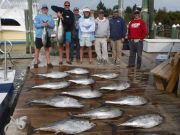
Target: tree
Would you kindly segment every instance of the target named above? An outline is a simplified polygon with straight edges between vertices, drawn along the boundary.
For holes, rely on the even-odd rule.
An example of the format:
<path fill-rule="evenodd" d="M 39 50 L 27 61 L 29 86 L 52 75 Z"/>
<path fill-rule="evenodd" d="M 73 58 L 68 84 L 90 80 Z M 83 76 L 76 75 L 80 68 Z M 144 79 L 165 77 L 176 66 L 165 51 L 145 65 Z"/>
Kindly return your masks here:
<path fill-rule="evenodd" d="M 104 9 L 102 10 L 106 11 L 106 7 L 105 7 L 103 2 L 100 0 L 99 4 L 97 6 L 97 10 Z"/>

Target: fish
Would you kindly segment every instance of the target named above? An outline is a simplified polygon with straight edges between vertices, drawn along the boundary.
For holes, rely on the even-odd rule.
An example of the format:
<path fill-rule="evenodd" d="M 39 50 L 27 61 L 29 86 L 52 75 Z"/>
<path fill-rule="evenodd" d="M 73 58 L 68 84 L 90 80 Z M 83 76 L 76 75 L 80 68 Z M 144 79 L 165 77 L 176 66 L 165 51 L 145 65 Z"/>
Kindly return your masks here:
<path fill-rule="evenodd" d="M 95 74 L 91 75 L 93 76 L 106 79 L 111 79 L 116 78 L 120 75 L 119 74 L 113 73 L 103 73 L 99 74 Z"/>
<path fill-rule="evenodd" d="M 45 131 L 54 132 L 56 134 L 60 133 L 71 134 L 76 134 L 81 133 L 85 131 L 89 130 L 94 127 L 96 126 L 96 124 L 91 122 L 87 120 L 78 119 L 72 118 L 74 119 L 70 118 L 69 118 L 59 121 L 53 123 L 43 127 L 38 128 L 34 130 L 35 132 L 40 131 Z"/>
<path fill-rule="evenodd" d="M 68 85 L 69 87 L 71 83 L 66 81 L 62 81 L 64 82 L 57 82 L 47 83 L 35 86 L 31 87 L 34 89 L 38 88 L 45 89 L 53 89 L 54 90 L 68 87 Z"/>
<path fill-rule="evenodd" d="M 74 69 L 66 71 L 64 71 L 71 74 L 75 74 L 79 75 L 84 74 L 88 74 L 90 72 L 88 70 L 81 68 L 74 68 Z"/>
<path fill-rule="evenodd" d="M 78 101 L 78 100 L 71 97 L 63 96 L 53 96 L 55 97 L 50 97 L 41 99 L 37 99 L 29 101 L 28 104 L 35 104 L 46 105 L 59 108 L 81 108 L 85 106 Z"/>
<path fill-rule="evenodd" d="M 102 87 L 99 89 L 108 90 L 114 90 L 121 91 L 126 89 L 130 87 L 130 84 L 127 82 L 121 82 L 123 83 L 115 84 L 111 84 L 107 86 Z"/>
<path fill-rule="evenodd" d="M 47 29 L 46 27 L 45 27 L 43 28 L 42 37 L 42 42 L 45 47 L 47 43 L 48 34 Z"/>
<path fill-rule="evenodd" d="M 58 43 L 61 44 L 64 42 L 64 29 L 63 24 L 61 19 L 59 17 L 59 23 L 56 31 L 57 39 Z"/>
<path fill-rule="evenodd" d="M 119 126 L 126 126 L 130 127 L 143 128 L 152 128 L 159 125 L 163 122 L 163 117 L 161 115 L 157 114 L 146 114 L 144 115 L 136 116 L 121 124 L 116 125 Z"/>
<path fill-rule="evenodd" d="M 114 107 L 100 107 L 89 111 L 85 113 L 74 115 L 72 116 L 77 117 L 87 118 L 94 119 L 109 119 L 119 117 L 121 116 L 123 112 L 119 109 Z"/>
<path fill-rule="evenodd" d="M 102 92 L 101 94 L 100 92 L 96 90 L 86 89 L 81 89 L 79 90 L 70 91 L 66 92 L 62 92 L 61 94 L 64 94 L 78 97 L 88 99 L 101 97 L 102 96 Z"/>
<path fill-rule="evenodd" d="M 110 104 L 127 105 L 134 106 L 140 105 L 143 105 L 147 103 L 149 101 L 145 98 L 140 96 L 124 96 L 126 97 L 117 98 L 119 99 L 109 101 L 105 101 L 105 103 Z"/>
<path fill-rule="evenodd" d="M 88 79 L 84 78 L 84 79 L 70 80 L 67 81 L 72 82 L 77 84 L 88 85 L 95 83 L 95 80 L 91 79 L 92 78 Z"/>
<path fill-rule="evenodd" d="M 41 76 L 49 78 L 57 79 L 64 78 L 68 76 L 69 76 L 69 74 L 64 72 L 60 72 L 54 71 L 53 72 L 40 74 L 36 74 L 39 76 Z"/>

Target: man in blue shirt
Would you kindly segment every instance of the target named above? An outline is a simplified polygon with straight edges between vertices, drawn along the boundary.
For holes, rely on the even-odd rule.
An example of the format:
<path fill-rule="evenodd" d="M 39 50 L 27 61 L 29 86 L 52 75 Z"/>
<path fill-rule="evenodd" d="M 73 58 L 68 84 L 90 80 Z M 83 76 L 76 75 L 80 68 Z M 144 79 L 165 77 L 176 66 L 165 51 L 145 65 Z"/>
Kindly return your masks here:
<path fill-rule="evenodd" d="M 111 20 L 110 21 L 110 37 L 112 48 L 112 55 L 114 62 L 114 64 L 120 64 L 120 61 L 122 53 L 123 42 L 126 34 L 126 25 L 124 19 L 121 17 L 119 15 L 118 9 L 115 9 L 113 12 L 113 16 Z"/>
<path fill-rule="evenodd" d="M 44 46 L 46 58 L 48 68 L 49 67 L 53 67 L 53 66 L 50 62 L 50 52 L 49 48 L 51 47 L 50 36 L 51 38 L 51 29 L 53 29 L 55 25 L 54 22 L 54 21 L 50 15 L 48 15 L 48 9 L 47 5 L 43 4 L 41 9 L 42 13 L 43 14 L 38 14 L 35 18 L 35 24 L 34 22 L 35 28 L 36 37 L 35 42 L 35 55 L 34 68 L 38 68 L 39 61 L 39 57 L 40 49 Z M 44 45 L 42 41 L 43 30 L 45 26 L 48 34 L 47 35 L 46 43 Z"/>

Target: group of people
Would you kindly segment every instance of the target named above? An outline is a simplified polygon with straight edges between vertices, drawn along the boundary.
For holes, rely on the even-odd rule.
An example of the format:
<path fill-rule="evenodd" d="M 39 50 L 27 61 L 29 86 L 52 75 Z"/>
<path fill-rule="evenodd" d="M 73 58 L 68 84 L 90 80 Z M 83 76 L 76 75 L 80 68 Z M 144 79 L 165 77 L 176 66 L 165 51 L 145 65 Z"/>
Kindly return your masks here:
<path fill-rule="evenodd" d="M 118 9 L 113 10 L 113 15 L 111 19 L 106 18 L 104 15 L 104 12 L 101 8 L 98 12 L 98 16 L 95 20 L 91 15 L 91 9 L 87 8 L 82 9 L 84 15 L 80 16 L 78 8 L 74 8 L 73 13 L 70 9 L 70 1 L 65 1 L 63 10 L 59 6 L 59 11 L 58 7 L 54 10 L 56 13 L 59 20 L 61 19 L 63 24 L 65 33 L 64 34 L 64 42 L 59 45 L 59 65 L 63 65 L 63 50 L 65 45 L 66 51 L 66 63 L 71 65 L 74 55 L 74 47 L 76 50 L 76 60 L 82 64 L 83 62 L 84 47 L 88 47 L 89 64 L 93 63 L 92 56 L 92 46 L 94 42 L 95 47 L 95 51 L 97 55 L 97 60 L 98 64 L 107 64 L 109 60 L 108 57 L 107 42 L 110 41 L 112 48 L 112 56 L 114 64 L 119 64 L 121 61 L 122 52 L 123 44 L 124 40 L 127 36 L 129 40 L 130 52 L 128 67 L 135 67 L 136 59 L 137 54 L 137 64 L 136 68 L 140 69 L 141 65 L 143 43 L 143 39 L 145 38 L 147 34 L 146 25 L 144 21 L 140 18 L 140 10 L 136 9 L 134 12 L 134 19 L 129 22 L 128 27 L 128 33 L 127 30 L 127 26 L 123 18 L 119 14 Z M 50 45 L 51 29 L 55 28 L 55 24 L 51 16 L 48 15 L 48 9 L 47 5 L 42 5 L 42 14 L 37 15 L 35 18 L 36 37 L 35 46 L 36 44 L 35 55 L 34 68 L 38 68 L 39 60 L 39 55 L 40 49 L 44 46 L 47 63 L 47 67 L 54 67 L 50 62 L 50 55 L 49 51 Z M 42 32 L 44 27 L 47 27 L 48 35 L 48 39 L 46 44 L 47 45 L 43 45 L 41 37 L 42 37 Z"/>

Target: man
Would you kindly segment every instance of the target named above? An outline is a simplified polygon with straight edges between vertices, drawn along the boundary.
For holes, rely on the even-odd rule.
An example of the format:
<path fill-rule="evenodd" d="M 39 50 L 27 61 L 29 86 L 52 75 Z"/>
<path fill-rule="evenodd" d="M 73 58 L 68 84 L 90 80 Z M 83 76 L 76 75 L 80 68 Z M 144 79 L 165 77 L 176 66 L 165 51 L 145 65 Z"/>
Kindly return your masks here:
<path fill-rule="evenodd" d="M 91 65 L 92 61 L 92 43 L 94 40 L 95 25 L 95 21 L 94 20 L 91 16 L 91 12 L 89 8 L 84 8 L 83 10 L 83 14 L 84 16 L 80 18 L 79 23 L 79 31 L 80 47 L 80 62 L 82 65 L 83 59 L 83 52 L 84 46 L 88 47 L 89 62 Z"/>
<path fill-rule="evenodd" d="M 141 68 L 142 55 L 143 45 L 143 40 L 147 35 L 147 30 L 146 25 L 144 21 L 144 20 L 141 19 L 140 10 L 138 7 L 134 12 L 134 19 L 130 21 L 128 28 L 128 36 L 130 48 L 130 50 L 129 65 L 126 67 L 135 67 L 136 54 L 137 56 L 137 64 L 136 68 L 139 69 Z"/>
<path fill-rule="evenodd" d="M 74 47 L 76 50 L 76 61 L 78 62 L 80 58 L 80 54 L 79 50 L 80 52 L 80 47 L 78 35 L 79 27 L 79 20 L 81 16 L 79 14 L 79 8 L 75 7 L 73 11 L 75 19 L 75 23 L 74 26 L 75 24 L 72 35 L 72 39 L 73 39 L 71 43 L 70 56 L 71 61 L 73 61 L 73 56 L 74 58 L 73 54 L 74 56 Z"/>
<path fill-rule="evenodd" d="M 62 19 L 63 24 L 65 33 L 65 39 L 64 43 L 66 48 L 66 62 L 67 64 L 71 64 L 69 54 L 70 56 L 70 45 L 72 37 L 72 33 L 74 26 L 74 15 L 72 11 L 70 9 L 70 3 L 69 1 L 65 1 L 64 4 L 64 8 L 63 12 L 57 12 L 57 16 L 61 19 Z M 59 46 L 59 54 L 60 52 L 59 59 L 59 63 L 60 65 L 63 64 L 63 44 L 62 44 L 60 45 Z"/>
<path fill-rule="evenodd" d="M 110 31 L 109 24 L 109 20 L 104 17 L 104 10 L 100 9 L 102 10 L 99 10 L 98 16 L 95 21 L 96 25 L 95 36 L 95 52 L 96 50 L 98 64 L 102 63 L 105 64 L 108 62 L 108 58 L 107 43 L 108 38 L 109 40 Z"/>
<path fill-rule="evenodd" d="M 55 25 L 54 22 L 54 21 L 50 15 L 48 15 L 48 9 L 47 5 L 43 4 L 41 9 L 42 13 L 42 14 L 37 15 L 35 18 L 35 34 L 36 32 L 35 47 L 36 45 L 35 51 L 34 68 L 38 68 L 39 60 L 39 54 L 42 46 L 44 46 L 46 59 L 47 63 L 48 68 L 49 67 L 53 67 L 53 66 L 50 62 L 50 52 L 49 48 L 51 47 L 50 36 L 51 38 L 51 29 L 53 29 Z M 43 44 L 42 41 L 42 36 L 44 27 L 46 27 L 48 35 L 46 40 L 47 40 L 46 44 Z"/>
<path fill-rule="evenodd" d="M 121 17 L 119 15 L 118 9 L 115 9 L 113 12 L 113 16 L 111 20 L 110 21 L 110 36 L 112 48 L 112 55 L 114 62 L 114 64 L 120 64 L 120 60 L 122 55 L 122 51 L 123 43 L 126 33 L 126 25 L 124 19 Z"/>

